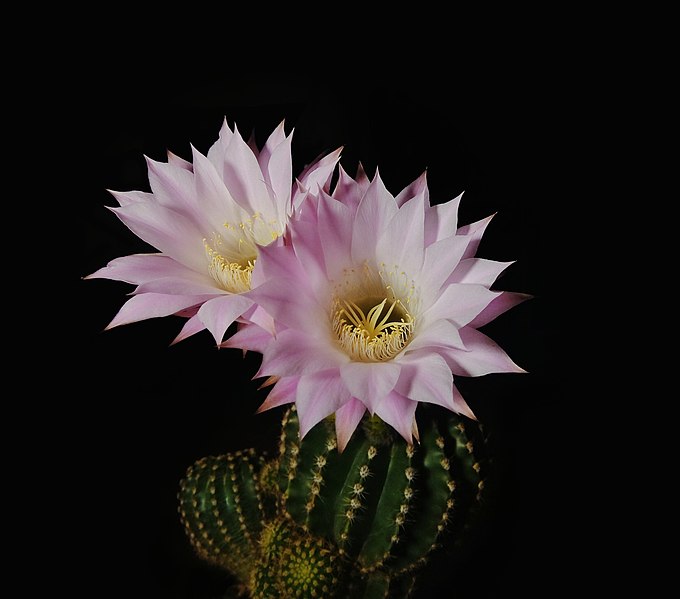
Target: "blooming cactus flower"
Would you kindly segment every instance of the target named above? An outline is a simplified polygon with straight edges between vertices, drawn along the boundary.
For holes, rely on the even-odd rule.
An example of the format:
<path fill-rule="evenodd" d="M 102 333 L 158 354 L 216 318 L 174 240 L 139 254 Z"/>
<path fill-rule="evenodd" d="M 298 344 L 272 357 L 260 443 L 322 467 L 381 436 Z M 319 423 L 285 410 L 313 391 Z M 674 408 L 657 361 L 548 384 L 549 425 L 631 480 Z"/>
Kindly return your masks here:
<path fill-rule="evenodd" d="M 207 328 L 219 344 L 230 325 L 238 318 L 250 319 L 269 330 L 272 320 L 243 293 L 250 289 L 252 272 L 261 247 L 280 244 L 289 218 L 306 193 L 328 184 L 341 150 L 337 150 L 307 167 L 294 186 L 292 181 L 291 134 L 286 136 L 283 122 L 272 132 L 261 151 L 252 143 L 246 143 L 236 128 L 232 132 L 225 119 L 217 140 L 205 156 L 192 147 L 193 164 L 168 152 L 168 163 L 162 163 L 146 158 L 151 192 L 111 192 L 121 207 L 111 209 L 137 236 L 161 251 L 151 254 L 137 254 L 118 258 L 86 278 L 107 278 L 137 285 L 132 298 L 126 302 L 107 328 L 155 317 L 177 314 L 190 316 L 175 342 Z"/>
<path fill-rule="evenodd" d="M 418 434 L 414 415 L 419 402 L 434 403 L 471 418 L 476 418 L 455 386 L 453 376 L 479 376 L 494 372 L 524 372 L 504 351 L 478 328 L 530 296 L 489 289 L 509 263 L 473 257 L 491 217 L 459 228 L 456 220 L 460 196 L 442 205 L 431 206 L 424 174 L 395 197 L 386 189 L 378 173 L 371 182 L 362 171 L 355 181 L 341 169 L 332 197 L 322 190 L 302 203 L 299 216 L 290 222 L 290 244 L 262 248 L 253 279 L 258 281 L 249 295 L 274 318 L 277 333 L 273 338 L 256 326 L 243 327 L 222 345 L 257 350 L 264 354 L 257 377 L 269 377 L 267 383 L 275 382 L 261 410 L 295 402 L 299 415 L 301 437 L 322 419 L 334 413 L 339 449 L 344 448 L 367 409 L 389 424 L 409 442 Z"/>

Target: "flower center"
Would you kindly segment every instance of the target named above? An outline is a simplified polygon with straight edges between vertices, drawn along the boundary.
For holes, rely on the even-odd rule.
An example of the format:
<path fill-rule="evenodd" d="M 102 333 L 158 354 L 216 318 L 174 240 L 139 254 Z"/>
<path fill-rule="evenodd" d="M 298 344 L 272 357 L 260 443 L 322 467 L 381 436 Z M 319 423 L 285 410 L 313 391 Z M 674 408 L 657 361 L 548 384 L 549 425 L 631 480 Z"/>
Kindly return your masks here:
<path fill-rule="evenodd" d="M 250 290 L 251 278 L 252 271 L 254 267 L 255 257 L 245 260 L 231 261 L 227 258 L 215 250 L 204 239 L 204 245 L 209 262 L 208 269 L 211 275 L 221 288 L 232 293 L 242 293 Z"/>
<path fill-rule="evenodd" d="M 414 320 L 399 299 L 386 297 L 382 298 L 373 296 L 354 301 L 336 298 L 333 303 L 332 314 L 332 326 L 343 350 L 354 360 L 369 362 L 389 360 L 399 353 L 407 344 L 414 327 Z"/>
<path fill-rule="evenodd" d="M 208 262 L 208 269 L 211 276 L 222 289 L 234 293 L 242 293 L 250 290 L 252 273 L 258 253 L 258 247 L 267 245 L 277 239 L 283 232 L 283 228 L 277 220 L 267 221 L 258 212 L 251 217 L 237 224 L 225 222 L 222 230 L 218 233 L 213 233 L 210 239 L 203 240 Z"/>

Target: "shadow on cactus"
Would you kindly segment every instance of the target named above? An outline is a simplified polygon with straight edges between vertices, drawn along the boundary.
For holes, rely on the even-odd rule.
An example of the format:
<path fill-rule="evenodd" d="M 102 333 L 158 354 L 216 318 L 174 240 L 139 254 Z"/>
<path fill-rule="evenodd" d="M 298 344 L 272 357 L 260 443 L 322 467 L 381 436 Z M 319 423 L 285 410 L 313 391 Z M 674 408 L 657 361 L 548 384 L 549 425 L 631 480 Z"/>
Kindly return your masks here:
<path fill-rule="evenodd" d="M 422 428 L 419 445 L 409 445 L 378 419 L 366 416 L 343 453 L 337 451 L 332 416 L 313 428 L 301 443 L 298 433 L 298 421 L 294 406 L 283 415 L 278 457 L 267 459 L 251 449 L 221 456 L 203 458 L 190 467 L 181 483 L 179 497 L 181 518 L 192 545 L 201 558 L 230 572 L 239 582 L 226 597 L 242 596 L 254 599 L 317 598 L 409 598 L 430 554 L 442 544 L 452 545 L 464 543 L 466 532 L 474 525 L 484 503 L 486 464 L 484 438 L 478 423 L 450 414 L 442 421 L 433 418 Z"/>

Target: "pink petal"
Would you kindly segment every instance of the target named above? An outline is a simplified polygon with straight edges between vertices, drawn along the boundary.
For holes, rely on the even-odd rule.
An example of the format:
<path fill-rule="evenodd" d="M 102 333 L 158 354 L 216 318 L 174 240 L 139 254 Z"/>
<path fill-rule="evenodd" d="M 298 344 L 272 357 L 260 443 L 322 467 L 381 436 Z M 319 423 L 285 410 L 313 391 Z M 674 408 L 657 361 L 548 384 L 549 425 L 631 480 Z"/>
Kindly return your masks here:
<path fill-rule="evenodd" d="M 172 209 L 186 217 L 200 227 L 205 220 L 197 208 L 196 192 L 194 185 L 194 176 L 192 171 L 174 166 L 168 163 L 160 163 L 145 156 L 147 165 L 149 182 L 155 199 L 162 205 Z"/>
<path fill-rule="evenodd" d="M 255 287 L 274 277 L 283 277 L 295 280 L 299 279 L 304 280 L 304 271 L 301 266 L 292 246 L 278 246 L 274 244 L 260 248 L 251 283 Z"/>
<path fill-rule="evenodd" d="M 214 280 L 209 276 L 190 271 L 192 274 L 188 276 L 173 276 L 165 277 L 144 282 L 137 287 L 134 292 L 135 294 L 146 293 L 159 293 L 173 295 L 225 295 L 227 292 L 216 286 Z"/>
<path fill-rule="evenodd" d="M 85 279 L 104 278 L 138 285 L 151 280 L 171 276 L 190 276 L 198 274 L 193 270 L 189 269 L 168 256 L 160 254 L 135 254 L 117 258 L 111 261 L 104 267 L 85 277 Z"/>
<path fill-rule="evenodd" d="M 436 301 L 422 316 L 426 326 L 439 319 L 446 319 L 451 321 L 461 328 L 473 320 L 500 292 L 494 292 L 481 285 L 471 285 L 454 283 L 447 286 Z"/>
<path fill-rule="evenodd" d="M 333 368 L 326 370 L 318 371 L 300 377 L 297 388 L 296 397 L 296 405 L 299 417 L 301 440 L 313 426 L 336 411 L 350 400 L 350 394 L 343 382 L 337 369 Z"/>
<path fill-rule="evenodd" d="M 458 265 L 468 245 L 467 239 L 456 236 L 451 236 L 432 243 L 425 250 L 422 272 L 422 283 L 421 288 L 424 293 L 426 302 L 434 301 L 435 297 L 431 297 L 432 292 L 438 293 L 441 288 Z"/>
<path fill-rule="evenodd" d="M 352 397 L 348 402 L 336 410 L 335 417 L 335 422 L 336 434 L 338 445 L 338 452 L 342 453 L 346 447 L 351 437 L 361 420 L 366 410 L 363 403 Z"/>
<path fill-rule="evenodd" d="M 168 163 L 175 167 L 184 169 L 190 172 L 193 172 L 193 165 L 189 162 L 171 152 L 172 151 L 167 151 Z"/>
<path fill-rule="evenodd" d="M 327 285 L 328 278 L 326 271 L 326 266 L 324 258 L 324 249 L 329 247 L 328 243 L 320 239 L 319 234 L 319 224 L 303 220 L 299 220 L 290 226 L 290 233 L 295 252 L 300 264 L 304 264 L 304 269 L 305 275 L 313 289 L 320 289 Z"/>
<path fill-rule="evenodd" d="M 130 230 L 143 240 L 185 266 L 198 272 L 207 272 L 207 263 L 202 242 L 203 236 L 194 224 L 175 211 L 155 203 L 146 203 L 136 202 L 117 208 L 110 208 Z"/>
<path fill-rule="evenodd" d="M 457 349 L 467 351 L 462 339 L 458 327 L 446 319 L 439 319 L 429 324 L 421 330 L 418 330 L 414 337 L 404 350 L 406 355 L 416 350 L 438 347 Z"/>
<path fill-rule="evenodd" d="M 280 323 L 287 327 L 307 332 L 312 335 L 318 335 L 322 324 L 328 320 L 327 310 L 316 302 L 309 292 L 304 279 L 290 279 L 282 276 L 278 276 L 270 279 L 247 293 L 248 297 L 258 304 L 273 317 L 276 323 Z M 297 296 L 306 292 L 307 296 L 304 302 Z"/>
<path fill-rule="evenodd" d="M 408 399 L 395 391 L 392 391 L 381 403 L 375 413 L 384 421 L 395 429 L 408 443 L 412 442 L 413 423 L 417 406 L 417 402 Z"/>
<path fill-rule="evenodd" d="M 205 326 L 212 334 L 218 344 L 221 343 L 226 331 L 232 323 L 252 306 L 252 300 L 242 295 L 234 294 L 230 294 L 210 299 L 202 305 L 198 312 L 197 316 Z"/>
<path fill-rule="evenodd" d="M 360 264 L 375 257 L 376 246 L 378 237 L 387 229 L 388 224 L 397 213 L 398 209 L 394 198 L 387 190 L 377 173 L 367 190 L 358 207 L 353 227 L 351 251 L 352 257 L 355 264 Z"/>
<path fill-rule="evenodd" d="M 437 404 L 451 410 L 456 411 L 452 396 L 453 392 L 453 377 L 450 369 L 445 359 L 436 353 L 429 352 L 417 357 L 406 359 L 401 361 L 402 368 L 398 382 L 395 389 L 399 394 L 413 401 Z"/>
<path fill-rule="evenodd" d="M 150 293 L 134 296 L 123 305 L 116 316 L 106 328 L 107 330 L 114 327 L 151 318 L 168 316 L 191 306 L 200 304 L 211 297 L 191 296 L 166 295 L 154 293 Z"/>
<path fill-rule="evenodd" d="M 273 318 L 263 309 L 260 306 L 256 305 L 244 314 L 246 320 L 253 323 L 265 331 L 271 336 L 276 335 L 276 327 Z"/>
<path fill-rule="evenodd" d="M 469 376 L 481 376 L 492 373 L 525 373 L 526 371 L 514 363 L 506 353 L 492 340 L 482 333 L 469 327 L 465 327 L 461 332 L 461 336 L 468 351 L 451 350 L 443 349 L 438 350 L 447 361 L 454 375 Z"/>
<path fill-rule="evenodd" d="M 226 221 L 235 226 L 245 220 L 246 215 L 243 210 L 236 204 L 232 195 L 225 185 L 214 165 L 204 156 L 192 146 L 193 160 L 195 176 L 194 183 L 198 206 L 215 231 L 220 231 Z"/>
<path fill-rule="evenodd" d="M 119 192 L 111 190 L 107 190 L 116 200 L 120 206 L 125 206 L 131 203 L 142 202 L 156 202 L 156 198 L 152 193 L 137 191 Z"/>
<path fill-rule="evenodd" d="M 427 187 L 427 179 L 426 177 L 427 173 L 425 170 L 419 177 L 401 191 L 395 198 L 397 205 L 401 207 L 405 202 L 421 194 L 423 195 L 427 206 L 429 207 L 429 191 Z"/>
<path fill-rule="evenodd" d="M 354 221 L 352 210 L 341 203 L 322 194 L 318 201 L 318 235 L 322 245 L 326 273 L 330 279 L 336 278 L 344 269 L 350 265 L 350 258 L 352 234 L 352 229 Z"/>
<path fill-rule="evenodd" d="M 223 121 L 219 134 L 218 140 L 214 143 L 208 151 L 207 156 L 208 160 L 212 163 L 218 173 L 222 173 L 225 151 L 228 146 L 229 145 L 234 134 L 230 128 L 226 119 L 226 117 Z"/>
<path fill-rule="evenodd" d="M 479 244 L 488 224 L 489 224 L 495 215 L 495 214 L 474 223 L 462 227 L 458 229 L 457 235 L 465 236 L 469 238 L 469 244 L 463 258 L 472 258 L 476 254 Z"/>
<path fill-rule="evenodd" d="M 462 192 L 459 196 L 445 203 L 433 206 L 427 211 L 425 219 L 425 244 L 428 246 L 439 240 L 456 234 L 457 220 L 457 216 L 460 202 L 463 196 Z"/>
<path fill-rule="evenodd" d="M 342 152 L 343 148 L 339 147 L 334 151 L 306 167 L 297 179 L 305 190 L 312 194 L 316 194 L 320 191 L 327 191 L 333 172 Z M 297 209 L 302 199 L 298 195 L 294 202 L 294 209 Z"/>
<path fill-rule="evenodd" d="M 235 201 L 250 214 L 259 213 L 271 218 L 273 210 L 272 200 L 264 181 L 264 177 L 257 160 L 252 151 L 236 130 L 231 141 L 225 152 L 223 171 L 224 181 Z"/>
<path fill-rule="evenodd" d="M 194 315 L 186 321 L 181 331 L 173 341 L 170 345 L 173 345 L 205 329 L 205 326 L 196 315 Z"/>
<path fill-rule="evenodd" d="M 275 375 L 280 376 L 302 375 L 331 368 L 337 369 L 343 364 L 349 361 L 348 355 L 330 344 L 328 340 L 320 339 L 314 334 L 308 335 L 296 330 L 287 329 L 278 333 L 275 339 L 270 342 L 263 353 L 262 363 L 256 377 Z"/>
<path fill-rule="evenodd" d="M 220 344 L 220 348 L 232 348 L 241 349 L 247 351 L 255 351 L 263 354 L 266 348 L 273 338 L 271 334 L 257 325 L 251 324 L 239 325 L 238 330 L 226 340 Z"/>
<path fill-rule="evenodd" d="M 502 272 L 514 262 L 501 262 L 479 258 L 468 258 L 461 261 L 448 279 L 448 283 L 480 284 L 489 287 L 491 286 Z"/>
<path fill-rule="evenodd" d="M 533 295 L 504 291 L 497 297 L 481 312 L 469 324 L 469 326 L 476 329 L 492 321 L 498 316 L 513 307 L 533 297 Z"/>
<path fill-rule="evenodd" d="M 381 401 L 391 392 L 398 380 L 401 368 L 395 361 L 389 362 L 376 362 L 372 363 L 360 362 L 349 362 L 341 366 L 340 371 L 342 379 L 351 395 L 363 403 L 372 415 Z"/>
<path fill-rule="evenodd" d="M 282 405 L 295 402 L 299 379 L 296 375 L 292 377 L 284 377 L 279 379 L 269 393 L 262 405 L 257 409 L 257 414 Z"/>
<path fill-rule="evenodd" d="M 384 262 L 389 265 L 394 264 L 407 273 L 416 273 L 422 270 L 424 255 L 424 218 L 425 202 L 423 192 L 406 202 L 391 219 L 379 238 L 376 248 L 376 258 L 378 262 Z"/>
<path fill-rule="evenodd" d="M 477 418 L 458 390 L 454 384 L 452 392 L 452 401 L 454 406 L 453 411 L 457 413 L 465 416 L 471 419 L 476 421 Z"/>
<path fill-rule="evenodd" d="M 369 187 L 371 182 L 366 173 L 362 163 L 358 162 L 357 173 L 355 179 L 361 190 L 361 196 L 363 197 Z"/>
<path fill-rule="evenodd" d="M 291 211 L 291 183 L 293 178 L 292 173 L 291 140 L 292 135 L 282 141 L 273 151 L 267 163 L 267 166 L 261 170 L 265 175 L 265 179 L 272 193 L 270 194 L 275 198 L 276 212 L 277 216 L 280 222 L 285 223 L 288 215 Z"/>
<path fill-rule="evenodd" d="M 331 196 L 353 210 L 356 210 L 363 195 L 363 191 L 357 182 L 348 175 L 341 165 L 339 165 L 339 173 L 338 180 Z"/>

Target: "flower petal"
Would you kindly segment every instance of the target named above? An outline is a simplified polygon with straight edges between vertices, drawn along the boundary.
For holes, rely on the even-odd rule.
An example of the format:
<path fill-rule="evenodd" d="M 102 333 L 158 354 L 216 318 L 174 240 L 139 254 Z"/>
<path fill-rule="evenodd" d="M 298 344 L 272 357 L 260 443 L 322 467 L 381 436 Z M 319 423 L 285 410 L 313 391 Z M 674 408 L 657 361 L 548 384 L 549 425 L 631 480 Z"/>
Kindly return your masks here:
<path fill-rule="evenodd" d="M 505 291 L 499 294 L 488 306 L 469 323 L 469 326 L 476 329 L 492 321 L 498 316 L 513 307 L 533 297 L 532 295 Z"/>
<path fill-rule="evenodd" d="M 318 235 L 322 245 L 326 273 L 330 279 L 334 279 L 350 261 L 352 230 L 354 219 L 352 210 L 341 203 L 321 193 L 318 199 Z"/>
<path fill-rule="evenodd" d="M 422 271 L 424 255 L 424 220 L 425 202 L 423 192 L 405 203 L 394 215 L 378 240 L 375 253 L 378 262 L 384 262 L 388 264 L 396 264 L 401 269 L 408 273 L 416 273 Z"/>
<path fill-rule="evenodd" d="M 173 341 L 170 345 L 173 345 L 205 329 L 205 326 L 196 315 L 194 315 L 186 321 L 181 331 Z"/>
<path fill-rule="evenodd" d="M 367 363 L 351 361 L 341 366 L 340 371 L 341 377 L 352 396 L 362 402 L 372 415 L 381 401 L 391 392 L 398 380 L 401 367 L 396 361 Z"/>
<path fill-rule="evenodd" d="M 208 151 L 207 156 L 208 160 L 212 163 L 218 173 L 222 173 L 224 161 L 224 156 L 226 149 L 230 143 L 234 134 L 229 126 L 226 118 L 225 118 L 220 129 L 219 136 L 218 138 Z"/>
<path fill-rule="evenodd" d="M 258 409 L 257 414 L 279 406 L 295 402 L 298 383 L 300 379 L 296 376 L 290 377 L 283 377 L 278 380 L 275 385 L 268 394 L 265 400 Z"/>
<path fill-rule="evenodd" d="M 192 171 L 166 163 L 161 163 L 145 157 L 147 165 L 149 182 L 155 199 L 160 204 L 178 212 L 189 219 L 200 227 L 204 221 L 204 217 L 197 208 L 196 192 L 194 185 L 194 176 Z"/>
<path fill-rule="evenodd" d="M 409 358 L 401 361 L 401 370 L 398 382 L 395 387 L 396 392 L 413 401 L 437 404 L 455 412 L 457 407 L 453 401 L 453 377 L 450 369 L 445 359 L 436 353 L 419 352 L 418 356 Z"/>
<path fill-rule="evenodd" d="M 194 181 L 196 195 L 199 208 L 203 212 L 213 231 L 221 231 L 226 221 L 234 226 L 248 218 L 246 212 L 238 205 L 213 164 L 195 148 L 191 145 L 192 151 L 195 176 Z"/>
<path fill-rule="evenodd" d="M 243 295 L 233 294 L 213 298 L 207 301 L 202 305 L 197 314 L 198 317 L 212 334 L 217 344 L 221 343 L 226 331 L 232 323 L 252 306 L 253 301 Z"/>
<path fill-rule="evenodd" d="M 275 339 L 271 340 L 263 354 L 262 362 L 256 377 L 268 376 L 272 375 L 279 376 L 304 375 L 315 371 L 336 368 L 349 361 L 349 357 L 326 340 L 319 339 L 315 334 L 309 335 L 297 330 L 287 329 L 278 333 Z"/>
<path fill-rule="evenodd" d="M 283 276 L 275 276 L 250 291 L 246 295 L 259 305 L 274 318 L 275 322 L 290 328 L 299 329 L 313 335 L 319 335 L 320 324 L 328 320 L 328 312 L 316 302 L 313 294 L 309 291 L 304 279 L 290 279 Z M 306 294 L 304 302 L 296 296 L 297 292 Z"/>
<path fill-rule="evenodd" d="M 343 148 L 339 147 L 334 151 L 308 165 L 299 176 L 298 180 L 304 190 L 316 195 L 320 191 L 327 191 L 333 172 L 342 152 Z M 302 199 L 301 194 L 298 194 L 294 200 L 294 209 L 297 209 Z"/>
<path fill-rule="evenodd" d="M 462 340 L 458 327 L 451 322 L 445 319 L 439 319 L 429 324 L 424 329 L 419 331 L 405 348 L 405 355 L 417 350 L 428 349 L 439 347 L 458 349 L 465 351 L 467 350 Z"/>
<path fill-rule="evenodd" d="M 203 236 L 194 224 L 177 212 L 159 204 L 146 202 L 136 202 L 117 208 L 110 208 L 130 230 L 143 240 L 167 255 L 186 266 L 198 272 L 207 272 L 207 263 L 205 255 L 205 250 L 201 243 Z"/>
<path fill-rule="evenodd" d="M 360 264 L 367 260 L 374 260 L 378 237 L 386 230 L 389 223 L 398 211 L 394 198 L 385 187 L 378 173 L 374 178 L 363 197 L 357 209 L 353 227 L 351 247 L 352 258 L 355 264 Z"/>
<path fill-rule="evenodd" d="M 118 326 L 151 318 L 162 317 L 177 313 L 181 310 L 192 306 L 197 305 L 210 298 L 210 296 L 189 296 L 167 295 L 155 293 L 148 293 L 134 296 L 124 304 L 111 322 L 106 328 L 107 330 Z"/>
<path fill-rule="evenodd" d="M 446 237 L 453 236 L 456 232 L 458 208 L 463 195 L 462 192 L 459 196 L 445 203 L 433 206 L 427 212 L 425 218 L 425 245 L 428 246 L 437 241 Z"/>
<path fill-rule="evenodd" d="M 348 402 L 336 410 L 335 415 L 335 424 L 338 447 L 338 452 L 342 453 L 346 447 L 351 437 L 361 420 L 366 410 L 366 408 L 363 403 L 352 397 Z"/>
<path fill-rule="evenodd" d="M 258 213 L 269 219 L 276 216 L 274 204 L 264 181 L 264 177 L 255 156 L 236 129 L 234 134 L 225 152 L 223 170 L 224 181 L 235 201 L 250 214 Z"/>
<path fill-rule="evenodd" d="M 454 375 L 475 377 L 493 373 L 525 373 L 526 371 L 514 363 L 502 348 L 497 345 L 493 340 L 479 331 L 466 326 L 461 332 L 461 336 L 468 351 L 463 351 L 452 349 L 442 349 L 438 350 L 446 360 Z"/>
<path fill-rule="evenodd" d="M 193 166 L 191 162 L 187 161 L 171 152 L 172 151 L 167 151 L 168 163 L 175 167 L 184 169 L 190 172 L 193 172 Z"/>
<path fill-rule="evenodd" d="M 423 315 L 426 326 L 439 319 L 446 319 L 451 321 L 461 328 L 473 320 L 500 292 L 491 291 L 482 285 L 471 285 L 454 283 L 447 286 L 436 301 Z"/>
<path fill-rule="evenodd" d="M 312 427 L 325 418 L 336 411 L 350 400 L 350 394 L 340 376 L 338 369 L 333 368 L 319 371 L 300 377 L 297 388 L 296 397 L 296 405 L 299 418 L 301 440 Z"/>
<path fill-rule="evenodd" d="M 412 443 L 413 423 L 417 406 L 417 402 L 408 399 L 395 391 L 392 391 L 381 403 L 376 410 L 376 414 L 384 421 L 395 429 L 408 443 Z"/>
<path fill-rule="evenodd" d="M 476 415 L 473 412 L 458 390 L 454 384 L 453 388 L 452 399 L 454 406 L 454 411 L 459 414 L 466 416 L 471 419 L 476 421 L 477 419 Z"/>
<path fill-rule="evenodd" d="M 397 205 L 401 207 L 404 203 L 420 194 L 423 195 L 427 206 L 429 207 L 429 191 L 427 185 L 426 170 L 420 176 L 398 194 L 395 199 Z"/>
<path fill-rule="evenodd" d="M 130 283 L 138 285 L 151 280 L 172 276 L 188 276 L 197 275 L 196 271 L 188 268 L 169 257 L 162 254 L 135 254 L 114 259 L 105 266 L 84 278 L 89 279 L 102 278 Z"/>
<path fill-rule="evenodd" d="M 214 280 L 206 275 L 202 275 L 191 270 L 192 275 L 186 276 L 172 276 L 155 279 L 140 284 L 134 291 L 135 294 L 146 293 L 159 293 L 173 295 L 207 295 L 212 294 L 216 296 L 229 293 L 216 286 Z"/>
<path fill-rule="evenodd" d="M 251 324 L 241 324 L 236 332 L 220 344 L 220 348 L 234 348 L 241 349 L 245 351 L 255 351 L 259 353 L 263 353 L 268 345 L 272 340 L 272 335 L 267 331 L 257 325 Z"/>
<path fill-rule="evenodd" d="M 156 202 L 156 200 L 152 193 L 137 191 L 120 192 L 112 190 L 107 190 L 116 200 L 121 207 L 131 203 L 142 202 Z"/>
<path fill-rule="evenodd" d="M 363 195 L 363 191 L 357 182 L 348 175 L 340 164 L 338 168 L 339 171 L 338 180 L 331 196 L 351 209 L 356 210 Z"/>
<path fill-rule="evenodd" d="M 291 134 L 275 147 L 267 161 L 266 166 L 262 167 L 266 182 L 271 190 L 271 194 L 275 199 L 276 216 L 281 223 L 285 223 L 291 210 L 291 183 L 292 179 Z M 283 129 L 283 122 L 279 127 Z M 261 161 L 263 154 L 260 154 Z"/>
<path fill-rule="evenodd" d="M 476 254 L 479 244 L 488 224 L 489 224 L 495 215 L 494 214 L 472 224 L 464 226 L 458 229 L 457 235 L 465 236 L 469 238 L 469 243 L 463 258 L 472 258 Z"/>
<path fill-rule="evenodd" d="M 468 239 L 454 235 L 434 242 L 425 249 L 421 279 L 421 286 L 423 290 L 424 300 L 428 304 L 434 300 L 436 295 L 458 265 L 468 245 Z"/>
<path fill-rule="evenodd" d="M 258 305 L 254 305 L 252 309 L 245 313 L 244 316 L 248 322 L 252 322 L 253 323 L 265 331 L 271 336 L 275 336 L 276 332 L 275 324 L 273 318 L 263 309 Z"/>
<path fill-rule="evenodd" d="M 500 274 L 515 262 L 501 262 L 480 258 L 468 258 L 461 261 L 457 266 L 448 279 L 446 283 L 455 283 L 480 284 L 489 287 L 494 283 Z"/>

